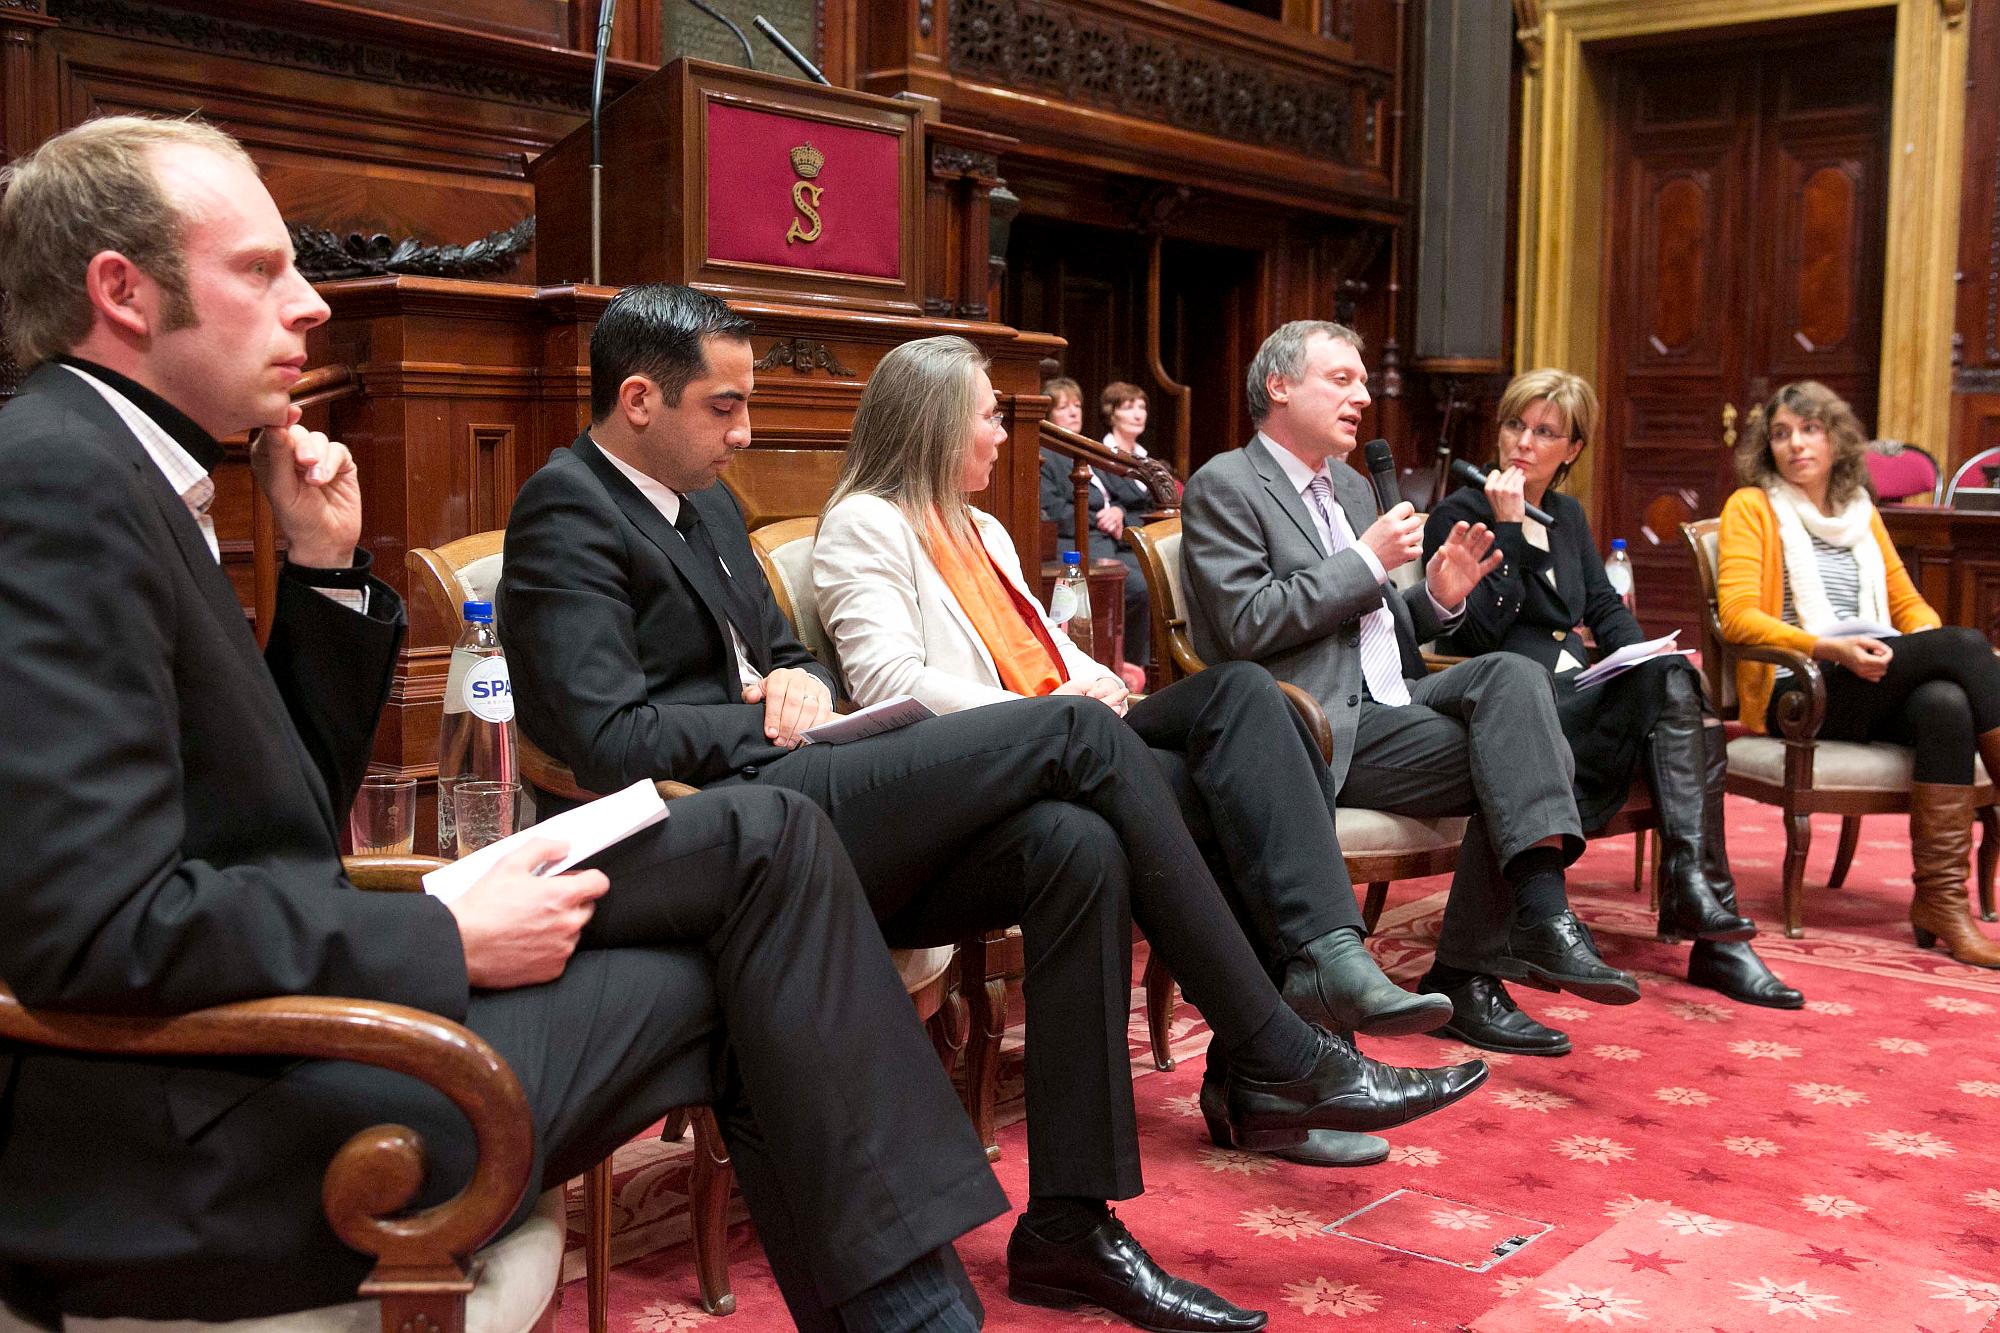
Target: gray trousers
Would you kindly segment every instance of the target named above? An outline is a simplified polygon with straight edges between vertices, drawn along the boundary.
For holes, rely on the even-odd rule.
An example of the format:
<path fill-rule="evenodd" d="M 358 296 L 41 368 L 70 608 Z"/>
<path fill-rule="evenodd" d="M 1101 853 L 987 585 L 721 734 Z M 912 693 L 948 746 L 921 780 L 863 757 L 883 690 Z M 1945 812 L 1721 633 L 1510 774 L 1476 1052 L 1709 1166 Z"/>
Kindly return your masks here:
<path fill-rule="evenodd" d="M 1412 704 L 1395 707 L 1364 700 L 1359 709 L 1354 757 L 1338 799 L 1341 805 L 1423 817 L 1471 816 L 1461 848 L 1437 946 L 1437 961 L 1474 972 L 1505 948 L 1512 902 L 1499 870 L 1509 858 L 1552 835 L 1562 835 L 1568 860 L 1580 854 L 1584 842 L 1572 791 L 1574 761 L 1556 715 L 1551 678 L 1545 669 L 1522 656 L 1502 653 L 1478 657 L 1410 682 Z"/>

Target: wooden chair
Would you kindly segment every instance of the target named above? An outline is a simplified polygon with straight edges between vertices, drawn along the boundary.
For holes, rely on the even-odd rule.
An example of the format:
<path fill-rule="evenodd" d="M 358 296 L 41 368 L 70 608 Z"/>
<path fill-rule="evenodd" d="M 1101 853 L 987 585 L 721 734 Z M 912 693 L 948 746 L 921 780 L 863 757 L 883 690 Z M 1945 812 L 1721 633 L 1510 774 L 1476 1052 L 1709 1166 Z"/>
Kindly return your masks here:
<path fill-rule="evenodd" d="M 1858 840 L 1862 815 L 1908 813 L 1913 758 L 1909 748 L 1888 744 L 1818 740 L 1826 709 L 1825 685 L 1818 664 L 1805 655 L 1778 647 L 1731 643 L 1722 634 L 1717 592 L 1719 518 L 1681 524 L 1681 528 L 1704 595 L 1701 660 L 1713 703 L 1726 720 L 1739 712 L 1734 668 L 1740 659 L 1788 668 L 1804 677 L 1806 687 L 1785 693 L 1779 708 L 1777 736 L 1745 734 L 1728 742 L 1728 791 L 1780 808 L 1787 829 L 1782 895 L 1786 935 L 1801 937 L 1805 862 L 1811 839 L 1811 814 L 1824 813 L 1842 817 L 1841 839 L 1828 886 L 1837 889 L 1845 880 Z M 1977 858 L 1982 919 L 1995 921 L 1994 874 L 2000 862 L 2000 817 L 1994 812 L 1994 787 L 1982 764 L 1974 763 L 1983 834 Z"/>
<path fill-rule="evenodd" d="M 481 1248 L 513 1213 L 531 1180 L 534 1134 L 528 1105 L 514 1073 L 483 1039 L 450 1020 L 404 1006 L 369 1000 L 303 996 L 279 997 L 217 1006 L 167 1018 L 68 1013 L 28 1008 L 0 983 L 0 1042 L 119 1058 L 280 1056 L 359 1062 L 407 1074 L 448 1096 L 469 1121 L 478 1147 L 474 1175 L 458 1196 L 411 1216 L 403 1211 L 422 1175 L 423 1145 L 409 1129 L 390 1124 L 356 1133 L 326 1167 L 323 1194 L 328 1221 L 343 1241 L 377 1261 L 352 1303 L 281 1316 L 208 1325 L 197 1321 L 148 1322 L 144 1327 L 163 1333 L 353 1333 L 375 1322 L 384 1333 L 550 1333 L 554 1325 L 565 1231 L 562 1189 L 546 1191 L 530 1219 L 498 1243 Z M 350 858 L 348 876 L 361 889 L 418 891 L 420 874 L 443 863 L 429 858 Z M 67 1333 L 106 1333 L 132 1327 L 135 1321 L 68 1317 Z M 0 1308 L 0 1330 L 20 1327 Z"/>
<path fill-rule="evenodd" d="M 727 1206 L 734 1176 L 728 1152 L 711 1110 L 703 1106 L 683 1108 L 668 1120 L 668 1137 L 679 1137 L 691 1123 L 696 1138 L 687 1194 L 702 1307 L 712 1316 L 733 1313 L 736 1301 L 729 1285 L 727 1253 Z M 437 548 L 413 548 L 406 557 L 415 593 L 420 589 L 434 613 L 449 625 L 461 620 L 464 600 L 493 600 L 502 567 L 504 530 L 490 530 L 462 538 Z M 606 1157 L 584 1176 L 585 1262 L 590 1333 L 605 1333 L 612 1224 L 612 1161 Z M 546 754 L 517 726 L 515 730 L 517 757 L 523 774 L 534 787 L 576 802 L 596 798 L 579 786 L 569 769 Z M 676 782 L 656 783 L 664 799 L 673 800 L 696 789 Z"/>
<path fill-rule="evenodd" d="M 1463 818 L 1421 819 L 1382 811 L 1341 807 L 1336 811 L 1336 833 L 1351 881 L 1367 885 L 1362 915 L 1371 932 L 1381 916 L 1390 881 L 1446 873 L 1454 868 L 1467 820 Z M 1193 647 L 1182 608 L 1181 518 L 1157 519 L 1127 531 L 1149 587 L 1154 632 L 1153 655 L 1165 684 L 1204 669 L 1205 664 Z M 1278 683 L 1313 735 L 1324 762 L 1332 756 L 1332 730 L 1318 701 L 1288 681 Z M 1165 1023 L 1172 1009 L 1171 979 L 1164 979 L 1165 998 L 1155 994 L 1149 967 L 1148 1013 L 1157 1064 L 1164 1050 Z"/>

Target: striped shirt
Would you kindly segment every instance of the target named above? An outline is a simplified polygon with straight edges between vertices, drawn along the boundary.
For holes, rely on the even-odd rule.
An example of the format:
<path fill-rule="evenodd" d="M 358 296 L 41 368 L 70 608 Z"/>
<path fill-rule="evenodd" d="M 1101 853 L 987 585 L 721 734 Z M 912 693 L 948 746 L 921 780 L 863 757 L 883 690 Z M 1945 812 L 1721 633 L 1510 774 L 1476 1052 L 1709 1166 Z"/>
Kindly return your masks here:
<path fill-rule="evenodd" d="M 1811 540 L 1820 578 L 1827 598 L 1836 616 L 1842 619 L 1859 619 L 1859 575 L 1857 561 L 1851 549 L 1827 543 L 1813 534 Z M 1799 625 L 1789 578 L 1786 578 L 1781 618 L 1790 624 Z"/>

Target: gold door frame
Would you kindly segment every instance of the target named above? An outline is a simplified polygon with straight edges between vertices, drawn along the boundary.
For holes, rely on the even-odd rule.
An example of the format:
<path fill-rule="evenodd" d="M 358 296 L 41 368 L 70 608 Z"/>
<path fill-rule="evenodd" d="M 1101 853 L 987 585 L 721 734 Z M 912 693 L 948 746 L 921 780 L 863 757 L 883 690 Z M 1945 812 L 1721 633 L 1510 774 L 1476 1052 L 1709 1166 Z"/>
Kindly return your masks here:
<path fill-rule="evenodd" d="M 1916 442 L 1941 457 L 1948 453 L 1957 249 L 1968 49 L 1966 0 L 1514 0 L 1524 59 L 1517 297 L 1516 369 L 1556 365 L 1599 381 L 1600 333 L 1606 316 L 1602 248 L 1598 240 L 1604 206 L 1606 134 L 1612 114 L 1600 45 L 1604 41 L 1877 9 L 1894 10 L 1896 20 L 1877 434 Z M 1588 506 L 1595 477 L 1579 479 Z"/>

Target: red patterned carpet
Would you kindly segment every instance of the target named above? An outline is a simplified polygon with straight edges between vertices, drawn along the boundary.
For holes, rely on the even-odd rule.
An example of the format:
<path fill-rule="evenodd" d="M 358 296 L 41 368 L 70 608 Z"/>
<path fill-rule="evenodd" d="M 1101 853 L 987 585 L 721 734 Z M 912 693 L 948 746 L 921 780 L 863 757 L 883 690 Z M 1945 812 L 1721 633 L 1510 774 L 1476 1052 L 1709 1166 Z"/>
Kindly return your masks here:
<path fill-rule="evenodd" d="M 1164 1264 L 1272 1314 L 1272 1326 L 1511 1330 L 1637 1328 L 1738 1332 L 1825 1325 L 1881 1333 L 1984 1329 L 2000 1321 L 2000 977 L 1914 950 L 1905 923 L 1910 871 L 1901 821 L 1870 820 L 1848 890 L 1809 889 L 1806 940 L 1759 939 L 1767 958 L 1809 997 L 1808 1010 L 1790 1014 L 1740 1007 L 1678 979 L 1686 948 L 1656 944 L 1645 899 L 1631 893 L 1632 840 L 1596 843 L 1572 875 L 1573 893 L 1611 959 L 1640 973 L 1645 999 L 1619 1010 L 1526 992 L 1523 1005 L 1571 1034 L 1576 1050 L 1559 1060 L 1497 1057 L 1488 1087 L 1458 1106 L 1390 1135 L 1392 1159 L 1377 1168 L 1324 1172 L 1210 1147 L 1193 1107 L 1207 1031 L 1183 1008 L 1175 1040 L 1188 1056 L 1172 1074 L 1154 1073 L 1135 1023 L 1134 1070 L 1149 1189 L 1118 1212 Z M 788 1327 L 751 1227 L 732 1230 L 732 1278 L 740 1309 L 723 1324 L 700 1314 L 678 1203 L 682 1172 L 671 1149 L 641 1143 L 619 1155 L 620 1264 L 611 1280 L 612 1333 L 659 1333 L 711 1324 L 724 1333 Z M 1408 981 L 1422 968 L 1441 908 L 1440 880 L 1396 885 L 1374 946 L 1392 973 Z M 960 1244 L 997 1331 L 1107 1324 L 1104 1316 L 1029 1310 L 1004 1297 L 1005 1218 Z M 1770 811 L 1733 801 L 1732 844 L 1746 902 L 1763 922 L 1774 920 L 1782 837 Z M 1368 1043 L 1371 1054 L 1402 1063 L 1436 1063 L 1478 1053 L 1421 1036 Z M 1003 1130 L 999 1177 L 1018 1204 L 1026 1193 L 1023 1125 Z M 1807 882 L 1823 884 L 1838 826 L 1822 820 Z M 580 1281 L 566 1289 L 562 1333 L 584 1333 L 585 1295 Z"/>

